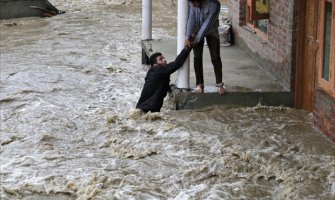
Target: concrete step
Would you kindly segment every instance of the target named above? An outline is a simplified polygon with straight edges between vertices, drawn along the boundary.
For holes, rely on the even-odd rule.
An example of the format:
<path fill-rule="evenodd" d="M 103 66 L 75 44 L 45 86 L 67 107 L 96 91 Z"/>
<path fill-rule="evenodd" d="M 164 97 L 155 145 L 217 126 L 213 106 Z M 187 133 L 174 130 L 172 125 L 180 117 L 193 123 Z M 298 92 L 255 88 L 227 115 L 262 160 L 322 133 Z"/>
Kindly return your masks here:
<path fill-rule="evenodd" d="M 182 90 L 177 88 L 173 88 L 172 92 L 169 96 L 169 101 L 174 105 L 176 110 L 183 109 L 193 109 L 202 108 L 207 106 L 220 105 L 233 105 L 240 106 L 253 107 L 257 105 L 270 106 L 276 106 L 293 107 L 293 96 L 291 92 L 281 91 L 249 92 L 237 91 L 229 92 L 229 90 L 223 95 L 218 94 L 215 87 L 212 87 L 203 93 L 197 93 L 193 90 L 189 91 Z"/>

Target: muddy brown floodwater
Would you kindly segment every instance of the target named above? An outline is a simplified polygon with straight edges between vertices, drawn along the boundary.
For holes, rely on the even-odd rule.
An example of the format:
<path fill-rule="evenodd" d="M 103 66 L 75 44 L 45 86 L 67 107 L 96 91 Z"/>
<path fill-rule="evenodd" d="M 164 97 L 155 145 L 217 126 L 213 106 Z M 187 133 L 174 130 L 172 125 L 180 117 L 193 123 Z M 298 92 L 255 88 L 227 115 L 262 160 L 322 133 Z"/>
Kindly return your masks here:
<path fill-rule="evenodd" d="M 160 114 L 140 115 L 134 108 L 140 95 L 147 67 L 141 65 L 141 1 L 122 0 L 53 0 L 53 4 L 67 13 L 50 18 L 26 18 L 0 21 L 1 75 L 0 96 L 1 116 L 0 155 L 1 199 L 173 199 L 335 199 L 335 145 L 313 129 L 311 113 L 289 108 L 257 106 L 248 108 L 225 106 L 208 107 L 203 109 L 174 111 L 167 101 Z M 154 22 L 153 39 L 175 38 L 176 10 L 171 1 L 154 1 Z"/>

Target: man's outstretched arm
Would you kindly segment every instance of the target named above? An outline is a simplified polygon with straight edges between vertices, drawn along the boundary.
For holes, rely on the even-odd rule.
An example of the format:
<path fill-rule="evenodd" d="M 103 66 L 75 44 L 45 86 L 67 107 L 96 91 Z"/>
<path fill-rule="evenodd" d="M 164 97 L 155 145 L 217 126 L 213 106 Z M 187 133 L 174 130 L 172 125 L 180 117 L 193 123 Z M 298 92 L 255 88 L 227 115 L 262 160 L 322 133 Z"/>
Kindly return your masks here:
<path fill-rule="evenodd" d="M 178 55 L 174 61 L 169 63 L 165 66 L 161 66 L 160 69 L 160 73 L 163 74 L 171 74 L 173 73 L 183 65 L 189 55 L 192 48 L 186 47 L 184 47 L 184 48 Z"/>

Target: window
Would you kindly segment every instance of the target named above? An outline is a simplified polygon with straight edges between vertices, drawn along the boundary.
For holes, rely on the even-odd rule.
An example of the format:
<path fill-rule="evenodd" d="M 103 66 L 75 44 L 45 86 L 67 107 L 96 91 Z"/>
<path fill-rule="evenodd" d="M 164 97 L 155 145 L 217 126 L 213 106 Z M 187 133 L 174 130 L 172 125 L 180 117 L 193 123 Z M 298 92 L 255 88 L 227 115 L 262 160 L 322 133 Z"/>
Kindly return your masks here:
<path fill-rule="evenodd" d="M 262 38 L 267 40 L 267 30 L 269 19 L 269 8 L 270 0 L 247 0 L 247 9 L 246 13 L 247 17 L 246 18 L 247 26 L 255 30 L 256 34 L 261 36 Z"/>
<path fill-rule="evenodd" d="M 321 33 L 321 56 L 319 68 L 318 73 L 318 80 L 319 86 L 329 94 L 335 98 L 335 0 L 323 0 L 322 10 Z"/>

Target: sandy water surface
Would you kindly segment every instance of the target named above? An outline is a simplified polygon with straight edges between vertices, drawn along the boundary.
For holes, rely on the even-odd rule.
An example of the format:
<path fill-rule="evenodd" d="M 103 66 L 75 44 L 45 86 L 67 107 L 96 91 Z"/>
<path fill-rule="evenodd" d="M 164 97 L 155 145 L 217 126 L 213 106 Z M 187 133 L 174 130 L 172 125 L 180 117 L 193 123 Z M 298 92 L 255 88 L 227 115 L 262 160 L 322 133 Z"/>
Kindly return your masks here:
<path fill-rule="evenodd" d="M 257 106 L 249 108 L 220 106 L 194 110 L 175 111 L 167 101 L 160 114 L 142 115 L 134 109 L 140 94 L 147 68 L 141 65 L 141 0 L 53 0 L 54 6 L 68 13 L 50 18 L 25 18 L 0 21 L 0 46 L 1 54 L 0 91 L 1 120 L 0 151 L 1 199 L 193 199 L 335 199 L 335 146 L 312 127 L 311 114 L 290 108 Z M 176 13 L 177 7 L 173 6 L 173 1 L 154 1 L 154 22 L 153 39 L 162 39 L 175 36 Z"/>

